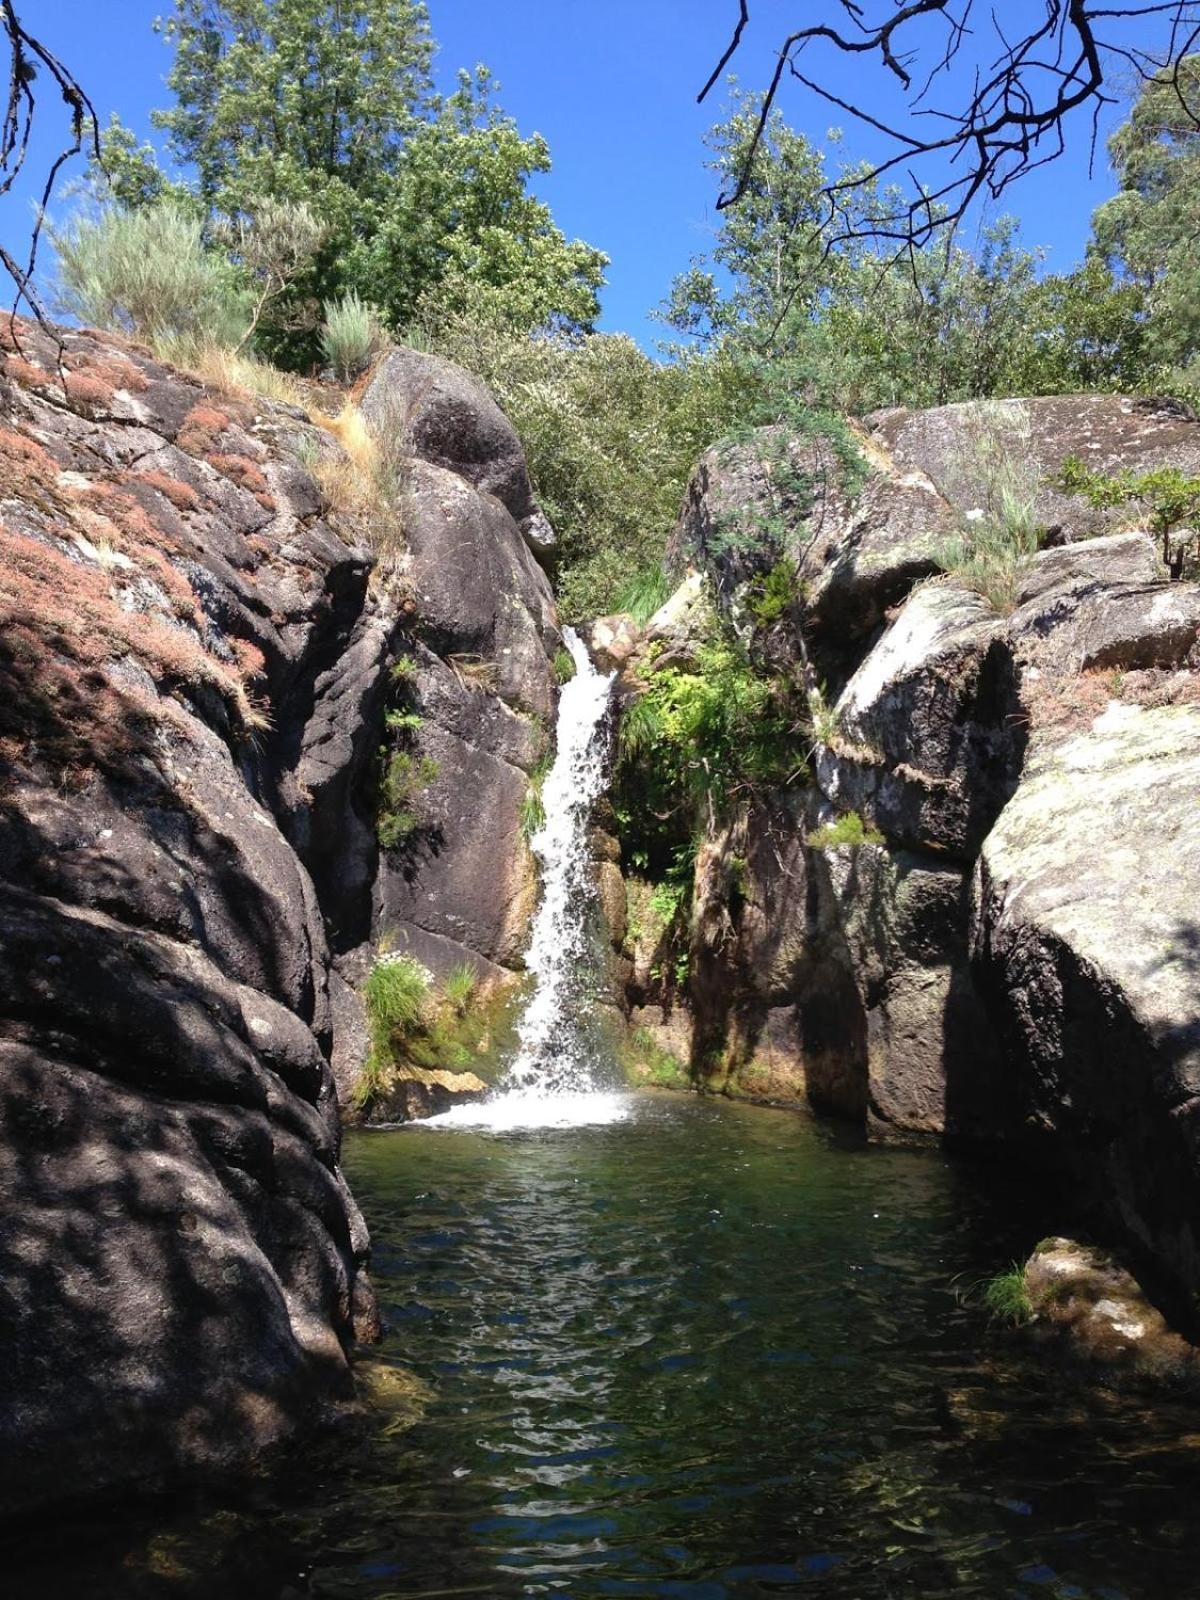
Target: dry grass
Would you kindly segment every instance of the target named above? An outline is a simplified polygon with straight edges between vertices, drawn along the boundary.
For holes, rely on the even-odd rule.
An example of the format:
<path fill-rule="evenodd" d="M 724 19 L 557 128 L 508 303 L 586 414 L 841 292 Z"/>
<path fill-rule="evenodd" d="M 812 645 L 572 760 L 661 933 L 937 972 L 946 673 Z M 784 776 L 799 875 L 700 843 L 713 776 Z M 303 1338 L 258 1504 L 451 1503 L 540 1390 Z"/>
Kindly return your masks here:
<path fill-rule="evenodd" d="M 476 656 L 466 655 L 450 655 L 447 660 L 462 685 L 492 692 L 497 687 L 499 676 L 498 664 Z"/>
<path fill-rule="evenodd" d="M 236 353 L 218 346 L 209 345 L 200 350 L 188 365 L 193 374 L 209 387 L 232 394 L 253 394 L 265 399 L 293 406 L 307 413 L 312 409 L 309 393 L 299 379 L 251 356 Z"/>

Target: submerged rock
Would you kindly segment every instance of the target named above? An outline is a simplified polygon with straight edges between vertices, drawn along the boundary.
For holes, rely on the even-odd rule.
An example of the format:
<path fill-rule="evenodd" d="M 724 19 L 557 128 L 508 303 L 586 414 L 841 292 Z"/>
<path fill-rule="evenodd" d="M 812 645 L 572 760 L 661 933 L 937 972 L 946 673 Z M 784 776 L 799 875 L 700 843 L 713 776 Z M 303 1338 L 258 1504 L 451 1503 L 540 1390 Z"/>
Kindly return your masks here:
<path fill-rule="evenodd" d="M 1200 1351 L 1171 1328 L 1133 1277 L 1105 1251 L 1058 1236 L 1041 1242 L 1025 1266 L 1024 1281 L 1037 1334 L 1054 1339 L 1070 1360 L 1106 1384 L 1196 1388 L 1200 1383 Z"/>

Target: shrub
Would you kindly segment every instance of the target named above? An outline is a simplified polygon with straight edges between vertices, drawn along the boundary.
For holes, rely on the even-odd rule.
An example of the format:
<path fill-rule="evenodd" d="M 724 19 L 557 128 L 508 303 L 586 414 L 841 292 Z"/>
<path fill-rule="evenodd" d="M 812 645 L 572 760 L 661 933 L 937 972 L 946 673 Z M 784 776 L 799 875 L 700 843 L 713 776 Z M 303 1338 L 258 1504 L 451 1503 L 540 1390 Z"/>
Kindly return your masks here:
<path fill-rule="evenodd" d="M 868 828 L 859 814 L 855 812 L 848 812 L 831 822 L 824 824 L 813 830 L 806 837 L 806 844 L 812 849 L 825 850 L 848 846 L 856 848 L 865 844 L 881 845 L 885 842 L 883 834 L 873 828 Z"/>
<path fill-rule="evenodd" d="M 1041 531 L 1036 518 L 1036 502 L 1040 482 L 1034 460 L 1028 408 L 1020 401 L 987 401 L 968 406 L 964 448 L 947 476 L 950 496 L 960 503 L 977 502 L 967 511 L 961 531 L 942 542 L 935 559 L 946 574 L 980 594 L 999 614 L 1008 614 L 1016 604 L 1022 568 L 1039 547 Z"/>
<path fill-rule="evenodd" d="M 64 229 L 51 231 L 59 266 L 56 300 L 60 308 L 88 324 L 132 334 L 148 341 L 161 354 L 184 362 L 208 345 L 231 346 L 240 342 L 250 319 L 248 292 L 227 260 L 205 249 L 201 223 L 169 203 L 129 211 L 110 205 L 92 216 L 77 215 Z"/>
<path fill-rule="evenodd" d="M 349 381 L 366 369 L 381 346 L 385 336 L 379 313 L 353 290 L 335 301 L 324 302 L 324 322 L 321 333 L 321 348 L 327 362 L 341 381 Z"/>
<path fill-rule="evenodd" d="M 1175 579 L 1182 577 L 1187 555 L 1194 551 L 1200 536 L 1200 477 L 1189 477 L 1176 467 L 1163 467 L 1141 474 L 1134 474 L 1128 471 L 1112 475 L 1097 473 L 1073 456 L 1063 463 L 1058 486 L 1065 491 L 1082 495 L 1095 507 L 1105 509 L 1129 506 L 1147 519 L 1150 530 L 1160 539 L 1162 558 Z M 1186 537 L 1178 538 L 1178 531 L 1187 526 Z"/>

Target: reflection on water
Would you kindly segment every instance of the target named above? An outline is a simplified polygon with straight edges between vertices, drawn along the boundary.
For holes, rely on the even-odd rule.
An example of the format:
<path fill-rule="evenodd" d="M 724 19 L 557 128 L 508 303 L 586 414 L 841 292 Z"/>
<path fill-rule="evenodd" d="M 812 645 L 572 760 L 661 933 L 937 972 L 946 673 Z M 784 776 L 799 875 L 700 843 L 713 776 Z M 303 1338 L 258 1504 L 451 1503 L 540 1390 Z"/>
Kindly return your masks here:
<path fill-rule="evenodd" d="M 1084 1399 L 1027 1357 L 1013 1337 L 992 1332 L 960 1288 L 1032 1244 L 1040 1219 L 1024 1216 L 996 1173 L 965 1174 L 936 1154 L 863 1150 L 795 1116 L 701 1101 L 644 1097 L 629 1120 L 609 1126 L 516 1133 L 408 1129 L 355 1136 L 346 1163 L 376 1239 L 376 1279 L 391 1327 L 383 1357 L 413 1370 L 431 1394 L 421 1422 L 403 1435 L 382 1431 L 350 1459 L 335 1455 L 270 1503 L 124 1534 L 45 1561 L 16 1593 L 231 1597 L 659 1596 L 696 1600 L 807 1594 L 862 1600 L 888 1596 L 1076 1597 L 1080 1600 L 1154 1600 L 1200 1593 L 1196 1413 L 1144 1412 L 1133 1399 Z"/>

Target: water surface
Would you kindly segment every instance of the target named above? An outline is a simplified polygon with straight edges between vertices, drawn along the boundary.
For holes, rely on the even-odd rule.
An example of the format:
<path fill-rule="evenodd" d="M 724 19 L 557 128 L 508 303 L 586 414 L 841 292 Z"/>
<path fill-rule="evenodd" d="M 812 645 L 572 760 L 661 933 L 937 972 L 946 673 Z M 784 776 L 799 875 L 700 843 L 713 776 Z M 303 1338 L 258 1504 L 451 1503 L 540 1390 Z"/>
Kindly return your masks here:
<path fill-rule="evenodd" d="M 406 1600 L 437 1596 L 658 1596 L 697 1600 L 813 1594 L 847 1600 L 940 1595 L 1147 1600 L 1200 1594 L 1199 1416 L 1134 1400 L 1083 1396 L 994 1328 L 964 1289 L 1032 1244 L 1041 1223 L 1001 1172 L 962 1170 L 937 1153 L 873 1151 L 793 1114 L 677 1097 L 641 1096 L 632 1118 L 604 1127 L 501 1132 L 407 1128 L 349 1138 L 345 1164 L 375 1237 L 375 1278 L 390 1327 L 382 1359 L 416 1373 L 427 1392 L 421 1420 L 407 1432 L 379 1428 L 349 1456 L 336 1454 L 281 1498 L 145 1531 L 118 1552 L 82 1545 L 66 1593 Z"/>

